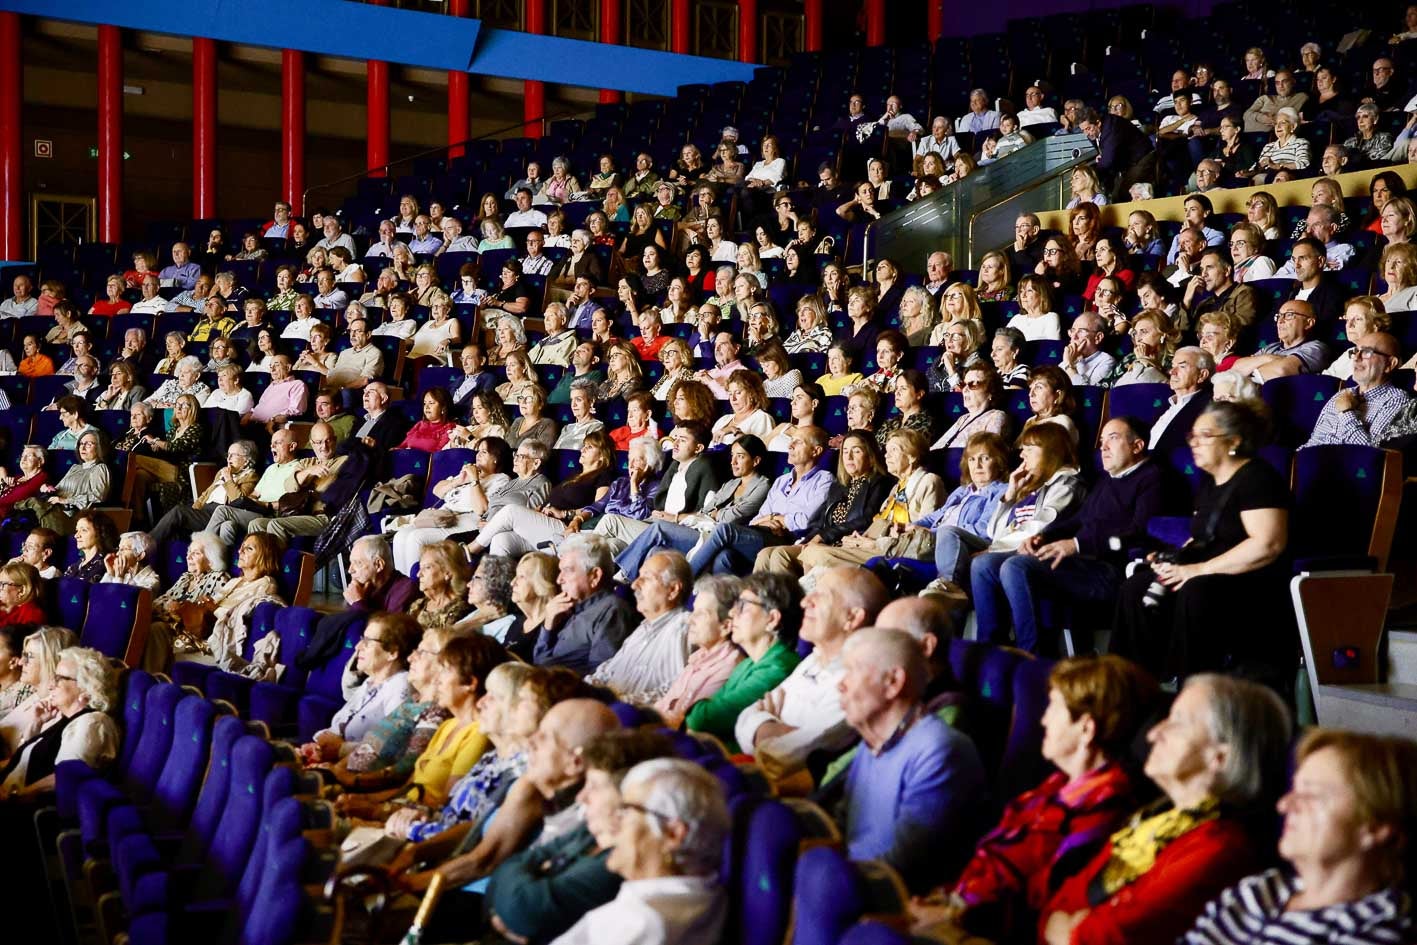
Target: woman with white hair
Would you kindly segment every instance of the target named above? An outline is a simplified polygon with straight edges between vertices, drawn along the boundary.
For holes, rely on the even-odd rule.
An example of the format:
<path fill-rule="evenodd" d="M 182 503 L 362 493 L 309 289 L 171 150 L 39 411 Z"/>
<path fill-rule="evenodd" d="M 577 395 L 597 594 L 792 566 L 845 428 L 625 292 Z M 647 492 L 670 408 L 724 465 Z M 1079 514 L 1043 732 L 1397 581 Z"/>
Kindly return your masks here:
<path fill-rule="evenodd" d="M 61 652 L 47 698 L 37 707 L 30 725 L 18 735 L 20 741 L 5 768 L 0 771 L 0 797 L 8 801 L 27 800 L 54 791 L 54 768 L 64 761 L 77 760 L 99 770 L 115 759 L 119 744 L 119 730 L 113 719 L 106 714 L 116 699 L 116 678 L 105 657 L 96 650 L 71 646 Z"/>
<path fill-rule="evenodd" d="M 681 759 L 657 759 L 640 763 L 629 772 L 621 786 L 620 818 L 606 867 L 624 879 L 616 899 L 587 913 L 567 932 L 555 940 L 554 945 L 712 945 L 720 940 L 727 913 L 727 899 L 717 880 L 723 845 L 732 823 L 719 781 L 699 764 Z"/>
<path fill-rule="evenodd" d="M 1274 119 L 1275 140 L 1265 145 L 1255 166 L 1255 181 L 1268 180 L 1273 173 L 1281 169 L 1305 170 L 1311 165 L 1311 151 L 1309 141 L 1297 135 L 1299 116 L 1294 108 L 1285 107 L 1278 110 Z"/>
<path fill-rule="evenodd" d="M 77 638 L 73 632 L 59 627 L 47 627 L 25 636 L 20 652 L 20 683 L 29 689 L 29 695 L 0 718 L 0 757 L 8 757 L 21 742 L 20 733 L 32 726 L 39 706 L 47 698 L 55 676 L 61 652 L 76 644 Z"/>
<path fill-rule="evenodd" d="M 156 409 L 169 409 L 174 407 L 179 397 L 185 394 L 190 394 L 196 398 L 199 404 L 203 404 L 211 392 L 209 387 L 201 381 L 202 362 L 198 357 L 188 355 L 182 358 L 177 364 L 174 377 L 167 379 L 159 388 L 146 398 L 144 402 Z"/>
<path fill-rule="evenodd" d="M 559 205 L 567 202 L 582 189 L 579 183 L 570 173 L 570 166 L 566 157 L 558 156 L 552 159 L 552 174 L 544 183 L 540 191 L 535 195 L 534 203 Z"/>
<path fill-rule="evenodd" d="M 160 578 L 149 562 L 155 560 L 158 545 L 147 532 L 132 531 L 121 534 L 117 551 L 106 555 L 104 559 L 105 574 L 100 583 L 118 583 L 143 587 L 156 594 L 160 583 Z"/>
<path fill-rule="evenodd" d="M 163 667 L 170 658 L 172 639 L 182 630 L 182 610 L 200 602 L 215 599 L 232 578 L 227 572 L 227 549 L 215 533 L 207 531 L 193 532 L 186 553 L 187 569 L 168 590 L 156 598 L 152 610 L 152 624 L 148 635 L 149 644 L 143 665 Z"/>
<path fill-rule="evenodd" d="M 0 517 L 7 517 L 16 503 L 37 496 L 48 480 L 45 466 L 47 451 L 41 446 L 32 444 L 24 446 L 20 456 L 18 469 L 14 474 L 4 468 L 0 468 Z"/>

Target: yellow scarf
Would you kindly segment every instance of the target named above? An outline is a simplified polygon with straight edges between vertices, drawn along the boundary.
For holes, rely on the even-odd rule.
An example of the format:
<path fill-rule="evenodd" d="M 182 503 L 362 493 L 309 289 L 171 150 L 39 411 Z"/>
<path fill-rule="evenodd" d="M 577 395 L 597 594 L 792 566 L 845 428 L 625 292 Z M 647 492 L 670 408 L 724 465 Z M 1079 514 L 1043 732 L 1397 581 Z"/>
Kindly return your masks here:
<path fill-rule="evenodd" d="M 876 517 L 878 519 L 892 525 L 905 525 L 911 522 L 908 506 L 906 480 L 900 480 Z"/>
<path fill-rule="evenodd" d="M 1151 869 L 1160 853 L 1172 842 L 1203 823 L 1215 819 L 1219 814 L 1219 800 L 1208 798 L 1195 807 L 1187 809 L 1168 807 L 1158 813 L 1147 815 L 1148 808 L 1138 813 L 1130 824 L 1114 833 L 1111 838 L 1111 856 L 1099 877 L 1102 888 L 1109 897 Z"/>

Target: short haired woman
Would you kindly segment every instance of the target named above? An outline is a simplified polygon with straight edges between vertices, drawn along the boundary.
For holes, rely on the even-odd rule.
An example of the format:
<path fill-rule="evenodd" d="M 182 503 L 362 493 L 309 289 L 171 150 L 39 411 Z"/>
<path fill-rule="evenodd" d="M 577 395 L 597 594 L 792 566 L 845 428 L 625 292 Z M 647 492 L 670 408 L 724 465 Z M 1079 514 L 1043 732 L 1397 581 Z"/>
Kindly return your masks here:
<path fill-rule="evenodd" d="M 192 534 L 186 550 L 186 569 L 168 590 L 154 599 L 152 623 L 149 631 L 143 666 L 151 671 L 163 671 L 171 659 L 172 641 L 183 628 L 183 607 L 216 598 L 232 577 L 227 573 L 226 547 L 213 532 L 201 531 Z"/>
<path fill-rule="evenodd" d="M 1243 222 L 1232 228 L 1229 241 L 1229 248 L 1233 265 L 1232 278 L 1237 282 L 1243 283 L 1272 278 L 1276 268 L 1272 259 L 1263 255 L 1266 245 L 1264 233 L 1258 226 L 1248 222 Z"/>
<path fill-rule="evenodd" d="M 1353 297 L 1345 305 L 1343 318 L 1345 324 L 1344 337 L 1353 346 L 1345 348 L 1323 373 L 1345 382 L 1352 378 L 1356 347 L 1359 340 L 1369 333 L 1389 331 L 1392 323 L 1381 299 L 1371 295 Z"/>
<path fill-rule="evenodd" d="M 409 612 L 424 629 L 449 627 L 464 617 L 470 609 L 465 589 L 471 573 L 466 556 L 456 543 L 446 540 L 425 546 L 420 552 L 418 577 L 420 596 L 410 605 Z"/>
<path fill-rule="evenodd" d="M 517 564 L 511 558 L 493 555 L 482 557 L 469 581 L 466 598 L 471 610 L 455 625 L 458 630 L 476 630 L 500 642 L 504 642 L 510 633 L 520 624 L 521 618 L 513 604 L 511 589 L 516 578 Z"/>
<path fill-rule="evenodd" d="M 1132 351 L 1118 361 L 1104 381 L 1104 386 L 1121 386 L 1137 383 L 1167 383 L 1171 362 L 1180 334 L 1165 311 L 1153 308 L 1145 308 L 1132 318 L 1130 332 L 1133 344 Z"/>
<path fill-rule="evenodd" d="M 1056 341 L 1061 339 L 1061 323 L 1054 309 L 1054 297 L 1052 287 L 1043 277 L 1028 273 L 1019 280 L 1017 294 L 1020 311 L 1009 320 L 1007 327 L 1017 329 L 1030 341 L 1047 340 Z M 1063 245 L 1056 240 L 1049 240 L 1050 244 Z"/>
<path fill-rule="evenodd" d="M 235 665 L 249 628 L 250 617 L 257 605 L 269 601 L 285 606 L 274 576 L 280 568 L 280 545 L 272 535 L 264 533 L 250 533 L 238 548 L 236 564 L 241 573 L 227 582 L 212 599 L 197 600 L 194 605 L 181 611 L 182 625 L 166 657 L 169 669 L 172 657 L 200 662 L 214 662 L 224 668 Z"/>
<path fill-rule="evenodd" d="M 4 468 L 0 468 L 0 518 L 8 517 L 17 503 L 38 496 L 42 488 L 49 481 L 44 467 L 47 456 L 45 448 L 37 445 L 27 445 L 22 448 L 17 471 L 12 474 Z"/>
<path fill-rule="evenodd" d="M 784 341 L 784 346 L 789 354 L 825 352 L 834 340 L 822 302 L 814 294 L 801 297 L 796 306 L 796 326 Z"/>
<path fill-rule="evenodd" d="M 77 514 L 98 504 L 108 496 L 111 480 L 111 470 L 106 463 L 101 434 L 95 430 L 84 434 L 79 438 L 77 450 L 79 462 L 69 468 L 59 482 L 55 486 L 41 485 L 39 489 L 40 495 L 18 502 L 16 508 L 28 508 L 36 513 L 40 525 L 65 535 L 73 533 Z"/>
<path fill-rule="evenodd" d="M 926 530 L 934 534 L 933 546 L 937 577 L 926 589 L 939 591 L 956 588 L 965 581 L 971 554 L 984 550 L 989 544 L 989 526 L 1008 483 L 1009 450 L 1003 439 L 995 433 L 977 432 L 968 438 L 960 460 L 960 483 L 937 510 L 913 520 L 909 528 Z"/>
<path fill-rule="evenodd" d="M 547 625 L 549 603 L 560 593 L 557 581 L 559 566 L 555 556 L 540 551 L 522 556 L 515 564 L 514 573 L 509 586 L 510 612 L 514 618 L 503 633 L 502 641 L 509 651 L 521 659 L 530 661 L 539 635 Z M 484 559 L 499 557 L 488 555 Z M 502 557 L 509 562 L 514 559 Z"/>
<path fill-rule="evenodd" d="M 157 544 L 146 532 L 132 531 L 121 534 L 116 551 L 104 556 L 105 575 L 100 583 L 119 583 L 142 587 L 156 594 L 161 578 L 151 565 L 157 555 Z"/>
<path fill-rule="evenodd" d="M 827 353 L 827 373 L 817 378 L 816 383 L 821 386 L 827 396 L 841 396 L 847 393 L 849 388 L 855 388 L 863 379 L 862 373 L 853 370 L 853 350 L 849 342 L 839 341 L 832 344 Z"/>
<path fill-rule="evenodd" d="M 1003 388 L 999 374 L 987 363 L 978 363 L 964 369 L 961 388 L 964 411 L 946 431 L 931 446 L 932 451 L 955 448 L 965 445 L 976 433 L 987 432 L 1001 437 L 1008 431 L 1010 422 L 1007 414 L 999 405 L 1003 400 Z"/>
<path fill-rule="evenodd" d="M 683 670 L 665 693 L 653 706 L 670 728 L 678 729 L 689 709 L 700 700 L 716 693 L 745 655 L 731 640 L 732 619 L 742 582 L 739 578 L 729 575 L 708 575 L 698 579 L 694 586 L 693 603 L 688 622 L 688 639 L 693 649 Z"/>
<path fill-rule="evenodd" d="M 1024 424 L 1021 432 L 1027 431 L 1041 424 L 1047 423 L 1059 425 L 1069 433 L 1076 447 L 1078 440 L 1077 426 L 1071 415 L 1077 409 L 1071 381 L 1063 370 L 1054 364 L 1034 369 L 1031 373 L 1028 388 L 1029 404 L 1033 414 Z"/>
<path fill-rule="evenodd" d="M 409 699 L 410 692 L 407 669 L 409 657 L 416 648 L 423 631 L 416 620 L 408 614 L 379 612 L 370 617 L 355 651 L 354 666 L 365 678 L 331 720 L 329 725 L 314 734 L 312 741 L 300 747 L 300 756 L 308 762 L 338 760 L 377 723 Z"/>
<path fill-rule="evenodd" d="M 969 368 L 986 363 L 980 352 L 985 336 L 983 322 L 975 319 L 961 319 L 940 324 L 932 343 L 938 337 L 941 350 L 938 359 L 933 360 L 928 369 L 927 376 L 931 392 L 946 393 L 962 390 L 964 377 Z"/>
<path fill-rule="evenodd" d="M 768 402 L 761 377 L 752 371 L 740 368 L 729 376 L 727 384 L 731 412 L 718 419 L 712 428 L 712 447 L 730 445 L 739 436 L 751 434 L 763 439 L 775 426 L 772 417 L 766 410 Z"/>
<path fill-rule="evenodd" d="M 1410 243 L 1400 243 L 1384 248 L 1381 259 L 1381 274 L 1387 290 L 1379 296 L 1386 312 L 1405 312 L 1417 309 L 1417 245 Z"/>

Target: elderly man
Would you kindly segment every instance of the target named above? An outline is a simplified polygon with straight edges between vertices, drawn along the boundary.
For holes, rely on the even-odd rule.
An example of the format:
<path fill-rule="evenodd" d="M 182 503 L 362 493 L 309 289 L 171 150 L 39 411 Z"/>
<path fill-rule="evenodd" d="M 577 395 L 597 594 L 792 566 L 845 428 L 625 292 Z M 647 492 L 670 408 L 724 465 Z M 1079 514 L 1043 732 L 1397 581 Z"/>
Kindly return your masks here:
<path fill-rule="evenodd" d="M 455 216 L 449 214 L 444 216 L 441 225 L 442 241 L 436 251 L 436 255 L 443 255 L 447 253 L 469 253 L 476 252 L 479 241 L 475 236 L 463 234 L 463 222 Z"/>
<path fill-rule="evenodd" d="M 727 400 L 729 395 L 727 388 L 728 380 L 734 372 L 746 367 L 739 358 L 740 346 L 738 339 L 729 332 L 723 331 L 715 334 L 713 350 L 715 365 L 709 369 L 697 371 L 695 377 L 707 386 L 717 400 Z"/>
<path fill-rule="evenodd" d="M 1000 119 L 1000 112 L 989 108 L 989 98 L 987 92 L 980 87 L 971 91 L 969 98 L 969 110 L 955 122 L 956 131 L 979 135 L 998 129 Z"/>
<path fill-rule="evenodd" d="M 665 550 L 651 554 L 632 583 L 637 610 L 644 620 L 625 640 L 619 651 L 599 666 L 587 679 L 589 683 L 610 688 L 622 701 L 651 705 L 666 692 L 686 666 L 691 648 L 688 636 L 689 615 L 685 605 L 694 584 L 687 561 L 679 551 Z"/>
<path fill-rule="evenodd" d="M 192 289 L 201 273 L 201 267 L 195 262 L 191 261 L 190 247 L 184 242 L 177 242 L 172 247 L 171 252 L 172 264 L 162 269 L 158 274 L 161 284 L 187 290 Z"/>
<path fill-rule="evenodd" d="M 371 336 L 365 319 L 354 319 L 348 324 L 349 347 L 339 352 L 334 366 L 326 376 L 325 390 L 354 390 L 364 388 L 381 375 L 384 368 L 383 356 L 379 349 L 370 343 Z"/>
<path fill-rule="evenodd" d="M 678 221 L 682 215 L 682 211 L 675 202 L 676 195 L 674 186 L 668 180 L 661 180 L 656 186 L 653 210 L 653 216 L 655 220 L 661 220 Z"/>
<path fill-rule="evenodd" d="M 1077 316 L 1068 332 L 1068 342 L 1064 348 L 1060 365 L 1075 386 L 1100 385 L 1116 364 L 1116 359 L 1100 347 L 1106 335 L 1105 323 L 1101 315 L 1094 311 L 1085 311 Z"/>
<path fill-rule="evenodd" d="M 938 298 L 945 287 L 953 281 L 959 281 L 951 278 L 953 262 L 950 253 L 943 251 L 936 251 L 929 254 L 926 261 L 926 280 L 925 287 L 932 297 Z"/>
<path fill-rule="evenodd" d="M 1395 69 L 1393 59 L 1382 57 L 1374 61 L 1371 71 L 1371 79 L 1363 90 L 1360 102 L 1373 104 L 1383 111 L 1395 111 L 1400 109 L 1407 97 L 1402 83 L 1394 81 Z"/>
<path fill-rule="evenodd" d="M 1167 457 L 1175 449 L 1184 446 L 1194 421 L 1211 401 L 1210 381 L 1214 374 L 1215 363 L 1212 355 L 1200 347 L 1188 346 L 1176 350 L 1167 381 L 1172 392 L 1165 409 L 1152 426 L 1149 438 L 1149 450 L 1155 454 Z"/>
<path fill-rule="evenodd" d="M 166 312 L 189 312 L 203 309 L 205 301 L 212 293 L 214 286 L 214 278 L 209 275 L 203 274 L 198 276 L 192 288 L 180 293 L 169 300 L 165 308 Z"/>
<path fill-rule="evenodd" d="M 783 682 L 741 713 L 735 725 L 735 739 L 744 751 L 754 755 L 770 779 L 777 781 L 805 767 L 811 752 L 842 750 L 853 736 L 841 711 L 841 702 L 836 688 L 843 672 L 842 651 L 850 635 L 873 622 L 889 598 L 885 587 L 874 574 L 860 567 L 844 566 L 831 568 L 804 598 L 800 638 L 812 644 L 814 649 Z"/>
<path fill-rule="evenodd" d="M 395 613 L 405 611 L 419 593 L 417 582 L 395 571 L 389 543 L 383 536 L 366 535 L 355 541 L 349 555 L 349 577 L 342 595 L 350 609 L 370 613 L 384 611 Z"/>
<path fill-rule="evenodd" d="M 1031 85 L 1026 88 L 1024 98 L 1026 107 L 1016 113 L 1021 128 L 1027 128 L 1032 125 L 1043 124 L 1055 124 L 1059 121 L 1056 111 L 1051 107 L 1043 105 L 1044 95 L 1041 89 L 1036 85 Z"/>
<path fill-rule="evenodd" d="M 1173 286 L 1179 287 L 1199 277 L 1200 258 L 1205 249 L 1205 238 L 1200 229 L 1193 226 L 1184 226 L 1178 234 L 1173 244 L 1177 250 L 1173 264 L 1169 265 L 1163 269 L 1163 276 Z"/>
<path fill-rule="evenodd" d="M 65 396 L 72 395 L 81 399 L 87 407 L 92 407 L 104 388 L 99 381 L 100 367 L 98 360 L 91 355 L 86 354 L 73 358 L 73 379 L 65 383 L 64 387 L 44 409 L 58 409 L 58 401 Z"/>
<path fill-rule="evenodd" d="M 1190 324 L 1197 324 L 1201 316 L 1213 312 L 1222 312 L 1230 316 L 1241 326 L 1250 326 L 1256 319 L 1257 301 L 1253 287 L 1233 281 L 1233 263 L 1228 252 L 1221 248 L 1208 248 L 1201 254 L 1199 273 L 1187 283 L 1183 303 L 1190 316 Z"/>
<path fill-rule="evenodd" d="M 224 503 L 211 508 L 212 514 L 203 527 L 215 533 L 229 547 L 234 547 L 244 535 L 250 523 L 256 519 L 277 511 L 277 504 L 283 495 L 295 491 L 293 477 L 302 462 L 295 457 L 297 447 L 294 434 L 290 430 L 280 429 L 272 436 L 271 445 L 272 461 L 242 503 L 242 507 Z"/>
<path fill-rule="evenodd" d="M 431 218 L 425 213 L 420 213 L 415 216 L 413 233 L 408 245 L 410 250 L 415 254 L 430 255 L 436 255 L 441 250 L 443 243 L 440 235 L 433 232 L 431 226 Z"/>
<path fill-rule="evenodd" d="M 847 850 L 853 860 L 882 859 L 894 868 L 914 894 L 924 892 L 955 873 L 969 856 L 987 801 L 987 779 L 977 750 L 968 737 L 921 709 L 929 675 L 925 657 L 918 642 L 904 631 L 877 627 L 860 630 L 845 643 L 838 691 L 844 720 L 862 738 L 863 750 L 857 751 L 847 772 L 838 822 L 843 823 Z"/>
<path fill-rule="evenodd" d="M 1197 163 L 1195 175 L 1196 185 L 1196 192 L 1203 193 L 1221 188 L 1221 181 L 1224 171 L 1223 166 L 1218 160 L 1211 158 L 1206 158 Z"/>
<path fill-rule="evenodd" d="M 794 427 L 789 431 L 790 441 L 787 452 L 789 468 L 775 480 L 757 516 L 746 527 L 722 522 L 705 538 L 689 561 L 696 577 L 708 570 L 714 573 L 746 573 L 759 553 L 770 545 L 787 544 L 806 537 L 806 530 L 813 516 L 824 502 L 834 481 L 832 473 L 818 466 L 829 436 L 820 426 Z"/>
<path fill-rule="evenodd" d="M 365 255 L 366 260 L 383 258 L 392 259 L 398 246 L 404 241 L 398 240 L 398 231 L 394 221 L 386 219 L 379 222 L 378 229 L 379 239 L 371 244 Z"/>
<path fill-rule="evenodd" d="M 1343 268 L 1353 261 L 1356 254 L 1352 244 L 1340 242 L 1335 238 L 1338 230 L 1338 211 L 1333 207 L 1321 204 L 1311 208 L 1306 219 L 1305 236 L 1314 239 L 1323 245 L 1325 265 L 1328 270 L 1337 270 Z M 1297 279 L 1295 262 L 1292 257 L 1275 273 L 1273 278 Z"/>
<path fill-rule="evenodd" d="M 348 293 L 337 287 L 335 274 L 333 269 L 329 267 L 323 267 L 316 274 L 316 283 L 317 291 L 313 298 L 316 309 L 341 311 L 349 305 Z"/>
<path fill-rule="evenodd" d="M 1319 239 L 1306 237 L 1295 242 L 1287 265 L 1292 265 L 1294 282 L 1288 298 L 1307 302 L 1311 306 L 1316 319 L 1326 322 L 1339 318 L 1342 314 L 1348 293 L 1326 269 L 1325 246 Z"/>
<path fill-rule="evenodd" d="M 1316 321 L 1312 306 L 1305 302 L 1291 299 L 1283 303 L 1275 316 L 1279 340 L 1262 346 L 1257 354 L 1240 358 L 1232 365 L 1232 369 L 1248 375 L 1258 384 L 1274 378 L 1299 374 L 1320 373 L 1335 357 L 1327 344 L 1312 337 Z"/>
<path fill-rule="evenodd" d="M 1281 108 L 1292 108 L 1297 113 L 1301 112 L 1309 99 L 1305 92 L 1295 92 L 1295 78 L 1290 70 L 1280 70 L 1274 75 L 1275 95 L 1261 94 L 1244 113 L 1244 133 L 1273 133 L 1276 115 Z"/>
<path fill-rule="evenodd" d="M 1078 127 L 1094 144 L 1098 151 L 1097 168 L 1113 185 L 1112 202 L 1128 201 L 1131 185 L 1140 182 L 1154 182 L 1157 168 L 1157 155 L 1149 138 L 1128 119 L 1110 113 L 1102 115 L 1090 108 L 1085 108 L 1078 115 Z"/>
<path fill-rule="evenodd" d="M 604 372 L 597 367 L 601 361 L 600 347 L 593 341 L 587 340 L 579 343 L 572 352 L 569 369 L 563 373 L 559 382 L 547 396 L 547 403 L 552 405 L 569 404 L 572 387 L 578 382 L 584 381 L 598 384 L 605 379 Z"/>
<path fill-rule="evenodd" d="M 358 442 L 377 455 L 381 455 L 393 449 L 405 436 L 409 425 L 407 419 L 400 413 L 386 409 L 390 400 L 387 386 L 381 382 L 372 382 L 364 388 L 362 394 L 362 405 L 365 411 L 365 419 L 352 431 L 351 442 Z"/>
<path fill-rule="evenodd" d="M 902 630 L 911 636 L 920 646 L 928 665 L 930 678 L 925 694 L 925 701 L 957 685 L 948 663 L 949 642 L 959 636 L 955 615 L 943 600 L 933 595 L 899 597 L 892 600 L 881 610 L 876 619 L 876 626 Z M 942 708 L 935 713 L 950 725 L 958 715 L 958 705 L 953 705 L 947 710 Z M 831 770 L 821 779 L 824 784 L 833 777 Z"/>
<path fill-rule="evenodd" d="M 351 258 L 355 257 L 356 251 L 352 237 L 348 234 L 342 232 L 342 224 L 338 217 L 333 214 L 325 214 L 322 222 L 323 238 L 315 245 L 328 251 L 336 246 L 343 246 L 349 253 Z"/>
<path fill-rule="evenodd" d="M 141 286 L 141 299 L 133 304 L 130 311 L 135 314 L 152 315 L 160 314 L 166 310 L 167 300 L 160 295 L 159 276 L 155 273 L 145 273 L 142 279 Z"/>
<path fill-rule="evenodd" d="M 529 349 L 528 356 L 532 363 L 538 365 L 556 365 L 567 367 L 578 344 L 578 340 L 575 331 L 569 327 L 569 314 L 565 306 L 558 302 L 552 302 L 545 306 L 543 317 L 546 335 Z"/>
<path fill-rule="evenodd" d="M 1146 459 L 1146 434 L 1126 418 L 1113 418 L 1102 429 L 1100 454 L 1106 476 L 1100 477 L 1075 513 L 1064 517 L 1025 541 L 1017 553 L 982 553 L 972 560 L 970 570 L 979 639 L 1003 644 L 1011 621 L 1017 646 L 1034 653 L 1051 644 L 1056 627 L 1040 626 L 1040 599 L 1046 597 L 1096 604 L 1115 601 L 1129 550 L 1145 540 L 1148 520 L 1161 512 L 1163 494 L 1161 469 Z"/>
<path fill-rule="evenodd" d="M 217 509 L 250 498 L 258 483 L 256 445 L 249 441 L 239 441 L 228 447 L 226 464 L 218 471 L 211 484 L 190 504 L 179 504 L 167 510 L 149 533 L 152 539 L 159 544 L 171 540 L 188 537 L 194 532 L 207 529 Z"/>
<path fill-rule="evenodd" d="M 373 287 L 360 296 L 358 303 L 365 308 L 385 308 L 390 295 L 397 291 L 399 282 L 398 274 L 393 268 L 387 267 L 379 271 Z M 308 325 L 305 329 L 306 337 L 300 340 L 308 341 Z M 294 337 L 284 333 L 281 337 Z"/>
<path fill-rule="evenodd" d="M 544 228 L 547 223 L 547 218 L 544 212 L 532 206 L 533 194 L 528 188 L 520 188 L 516 193 L 514 198 L 517 209 L 506 217 L 506 228 Z"/>
<path fill-rule="evenodd" d="M 559 569 L 557 583 L 561 593 L 548 604 L 545 623 L 533 650 L 534 663 L 544 666 L 566 666 L 581 674 L 591 673 L 618 651 L 636 621 L 630 606 L 613 592 L 611 576 L 615 573 L 613 557 L 607 544 L 597 536 L 577 533 L 565 538 L 559 549 Z"/>
<path fill-rule="evenodd" d="M 126 330 L 124 334 L 124 344 L 115 361 L 125 361 L 131 365 L 135 372 L 139 371 L 146 350 L 147 340 L 147 334 L 145 329 L 138 327 L 134 327 Z"/>
<path fill-rule="evenodd" d="M 586 277 L 593 288 L 604 283 L 605 277 L 604 267 L 597 255 L 591 251 L 592 237 L 588 230 L 579 228 L 572 231 L 570 239 L 572 253 L 554 265 L 548 280 L 548 285 L 554 284 L 560 286 L 574 285 L 579 277 Z"/>
<path fill-rule="evenodd" d="M 915 145 L 914 156 L 919 160 L 932 153 L 940 155 L 941 159 L 947 162 L 959 151 L 959 146 L 953 135 L 953 127 L 950 120 L 944 116 L 936 116 L 931 123 L 930 134 L 919 138 Z"/>
<path fill-rule="evenodd" d="M 303 513 L 253 519 L 248 526 L 248 533 L 270 533 L 287 546 L 293 537 L 320 535 L 330 523 L 329 511 L 320 497 L 335 480 L 347 460 L 348 455 L 336 455 L 337 440 L 333 429 L 329 424 L 321 422 L 311 428 L 309 444 L 315 455 L 299 460 L 291 479 L 294 490 L 307 491 L 314 494 L 307 508 Z"/>
<path fill-rule="evenodd" d="M 262 231 L 263 237 L 275 239 L 285 239 L 289 234 L 292 209 L 291 204 L 283 200 L 276 202 L 273 208 L 273 219 L 264 224 Z"/>
<path fill-rule="evenodd" d="M 606 705 L 587 699 L 571 699 L 550 707 L 531 738 L 525 773 L 515 780 L 498 809 L 498 816 L 485 823 L 463 823 L 403 849 L 390 867 L 396 873 L 414 863 L 443 863 L 428 872 L 403 874 L 401 883 L 405 888 L 422 892 L 435 873 L 442 877 L 445 889 L 425 933 L 429 942 L 463 940 L 484 921 L 483 894 L 466 888 L 475 881 L 485 877 L 535 838 L 538 844 L 550 844 L 583 826 L 585 812 L 576 802 L 587 777 L 586 753 L 591 743 L 620 728 L 618 720 Z M 463 846 L 475 842 L 470 852 L 461 852 Z"/>
<path fill-rule="evenodd" d="M 1375 331 L 1359 338 L 1354 347 L 1353 372 L 1354 386 L 1341 389 L 1326 403 L 1317 420 L 1305 447 L 1329 444 L 1346 444 L 1376 446 L 1382 442 L 1389 426 L 1411 399 L 1408 394 L 1391 384 L 1391 375 L 1401 362 L 1401 349 L 1396 339 L 1390 334 Z"/>
<path fill-rule="evenodd" d="M 1032 213 L 1023 213 L 1017 217 L 1014 226 L 1014 241 L 1008 252 L 1011 270 L 1018 273 L 1033 273 L 1042 259 L 1043 244 L 1039 237 L 1041 230 L 1041 222 L 1038 216 Z"/>
<path fill-rule="evenodd" d="M 20 274 L 15 277 L 12 283 L 13 296 L 0 304 L 0 318 L 19 318 L 35 314 L 38 304 L 38 300 L 33 294 L 33 280 L 27 274 Z"/>
<path fill-rule="evenodd" d="M 547 277 L 554 265 L 554 261 L 543 253 L 546 237 L 544 232 L 539 229 L 533 229 L 525 235 L 525 255 L 520 259 L 523 275 Z"/>
<path fill-rule="evenodd" d="M 527 164 L 524 177 L 515 181 L 503 195 L 503 199 L 514 200 L 518 190 L 525 188 L 530 190 L 534 193 L 539 192 L 544 183 L 541 177 L 541 169 L 538 162 L 533 161 Z"/>

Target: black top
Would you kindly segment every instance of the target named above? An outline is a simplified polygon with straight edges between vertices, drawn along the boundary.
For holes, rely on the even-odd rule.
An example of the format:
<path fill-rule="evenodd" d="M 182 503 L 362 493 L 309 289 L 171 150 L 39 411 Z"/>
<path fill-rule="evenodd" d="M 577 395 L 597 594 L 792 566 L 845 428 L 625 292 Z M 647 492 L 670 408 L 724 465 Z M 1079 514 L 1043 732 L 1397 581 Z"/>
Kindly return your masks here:
<path fill-rule="evenodd" d="M 618 476 L 614 468 L 605 468 L 595 474 L 564 482 L 552 488 L 546 501 L 547 506 L 563 510 L 581 509 L 592 504 L 595 500 L 595 494 L 599 488 L 610 486 Z"/>
<path fill-rule="evenodd" d="M 1186 546 L 1184 560 L 1191 562 L 1208 560 L 1233 548 L 1247 538 L 1248 534 L 1241 519 L 1241 512 L 1258 509 L 1289 509 L 1292 501 L 1288 485 L 1268 462 L 1253 457 L 1224 484 L 1206 483 L 1198 493 L 1191 524 L 1192 543 Z"/>

